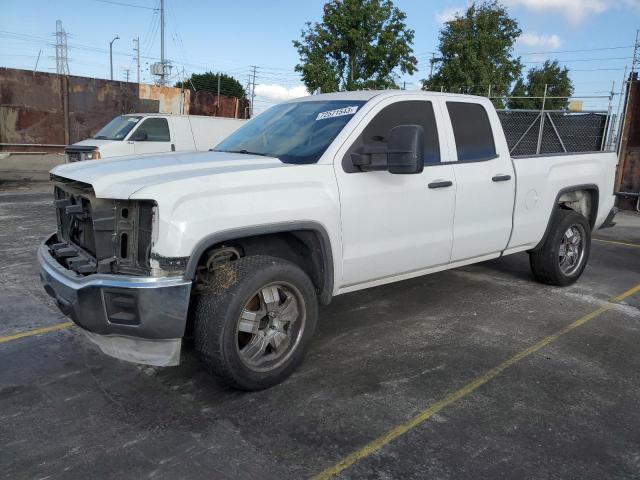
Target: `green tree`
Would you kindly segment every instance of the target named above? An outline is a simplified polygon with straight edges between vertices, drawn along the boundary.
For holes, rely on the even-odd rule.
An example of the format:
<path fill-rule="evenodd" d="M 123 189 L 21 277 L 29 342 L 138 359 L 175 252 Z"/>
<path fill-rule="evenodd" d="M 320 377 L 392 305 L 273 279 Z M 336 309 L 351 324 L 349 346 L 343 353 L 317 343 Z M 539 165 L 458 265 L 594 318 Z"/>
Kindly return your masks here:
<path fill-rule="evenodd" d="M 534 109 L 538 110 L 542 108 L 543 97 L 545 94 L 545 85 L 547 86 L 546 97 L 552 97 L 545 100 L 545 109 L 552 110 L 558 110 L 566 108 L 568 104 L 568 98 L 574 93 L 574 87 L 569 75 L 569 70 L 565 67 L 561 68 L 556 60 L 552 61 L 546 60 L 542 66 L 534 68 L 528 71 L 526 82 L 522 79 L 517 80 L 511 93 L 511 97 L 533 97 L 531 98 L 510 98 L 508 104 L 509 108 L 514 109 Z"/>
<path fill-rule="evenodd" d="M 510 17 L 505 7 L 495 0 L 472 5 L 461 15 L 446 23 L 439 35 L 439 58 L 435 73 L 432 77 L 423 80 L 423 90 L 442 90 L 457 93 L 468 93 L 486 95 L 491 87 L 491 96 L 506 96 L 512 83 L 519 77 L 522 69 L 520 58 L 513 58 L 513 46 L 521 31 L 516 20 Z M 503 106 L 503 100 L 497 100 L 495 106 Z"/>
<path fill-rule="evenodd" d="M 417 61 L 413 54 L 412 45 L 415 33 L 405 25 L 406 14 L 394 6 L 392 0 L 332 0 L 325 4 L 322 21 L 314 24 L 307 22 L 300 39 L 293 42 L 301 61 L 294 69 L 301 73 L 304 83 L 309 91 L 320 89 L 323 93 L 344 90 L 396 88 L 397 70 L 410 74 L 415 73 Z"/>
<path fill-rule="evenodd" d="M 246 93 L 244 88 L 238 80 L 231 76 L 221 73 L 206 72 L 202 74 L 192 74 L 191 77 L 183 82 L 177 82 L 174 87 L 189 89 L 196 91 L 206 90 L 216 93 L 218 92 L 218 78 L 220 81 L 220 94 L 231 97 L 242 98 L 246 97 Z"/>

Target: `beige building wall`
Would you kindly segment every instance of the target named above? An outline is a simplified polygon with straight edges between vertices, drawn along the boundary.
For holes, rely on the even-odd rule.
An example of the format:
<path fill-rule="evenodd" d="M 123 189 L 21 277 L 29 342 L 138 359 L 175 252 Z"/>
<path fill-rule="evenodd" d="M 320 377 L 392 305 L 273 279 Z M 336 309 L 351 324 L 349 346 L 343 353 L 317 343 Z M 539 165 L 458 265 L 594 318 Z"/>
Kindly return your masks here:
<path fill-rule="evenodd" d="M 139 99 L 154 100 L 159 101 L 159 113 L 178 114 L 189 114 L 190 92 L 188 89 L 183 91 L 178 88 L 144 84 L 140 84 L 139 95 Z"/>

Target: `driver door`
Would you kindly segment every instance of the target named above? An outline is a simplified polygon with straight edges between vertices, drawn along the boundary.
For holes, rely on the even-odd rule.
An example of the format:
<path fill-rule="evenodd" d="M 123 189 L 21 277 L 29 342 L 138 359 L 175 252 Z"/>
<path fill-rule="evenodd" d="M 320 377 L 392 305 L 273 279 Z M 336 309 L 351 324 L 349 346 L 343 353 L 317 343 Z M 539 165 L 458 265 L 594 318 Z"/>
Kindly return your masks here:
<path fill-rule="evenodd" d="M 141 154 L 167 152 L 172 151 L 171 137 L 167 118 L 159 117 L 151 117 L 143 120 L 132 134 L 131 139 L 133 141 L 135 154 Z"/>
<path fill-rule="evenodd" d="M 342 288 L 348 288 L 367 283 L 381 284 L 393 277 L 449 263 L 451 255 L 456 188 L 453 166 L 441 163 L 441 152 L 446 152 L 447 146 L 441 142 L 438 132 L 444 130 L 438 105 L 417 95 L 400 101 L 391 97 L 378 104 L 356 128 L 351 138 L 339 152 L 334 166 L 337 178 L 340 196 L 343 248 L 343 271 Z M 422 125 L 425 132 L 424 171 L 418 174 L 394 175 L 386 171 L 357 171 L 351 162 L 350 154 L 364 144 L 385 143 L 389 131 L 397 125 Z"/>

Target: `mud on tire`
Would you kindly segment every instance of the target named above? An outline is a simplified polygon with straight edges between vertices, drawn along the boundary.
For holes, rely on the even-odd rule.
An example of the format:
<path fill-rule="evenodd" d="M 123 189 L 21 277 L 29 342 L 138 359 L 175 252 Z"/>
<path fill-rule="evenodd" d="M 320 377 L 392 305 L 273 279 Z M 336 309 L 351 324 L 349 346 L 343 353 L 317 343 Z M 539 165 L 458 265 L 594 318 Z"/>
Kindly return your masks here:
<path fill-rule="evenodd" d="M 316 326 L 317 316 L 317 299 L 314 286 L 308 276 L 295 264 L 275 257 L 256 255 L 244 257 L 225 263 L 209 275 L 205 284 L 199 286 L 194 299 L 194 347 L 209 372 L 223 383 L 242 390 L 259 390 L 278 384 L 290 375 L 302 361 Z"/>

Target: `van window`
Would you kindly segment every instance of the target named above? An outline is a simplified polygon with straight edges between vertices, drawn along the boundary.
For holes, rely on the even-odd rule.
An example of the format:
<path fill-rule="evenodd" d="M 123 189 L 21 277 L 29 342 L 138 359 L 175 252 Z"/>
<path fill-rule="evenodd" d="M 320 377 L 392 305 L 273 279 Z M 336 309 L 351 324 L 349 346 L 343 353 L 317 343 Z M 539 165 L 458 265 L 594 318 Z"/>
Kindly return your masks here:
<path fill-rule="evenodd" d="M 456 144 L 458 161 L 480 161 L 489 159 L 496 156 L 496 151 L 493 134 L 488 116 L 485 108 L 481 105 L 476 103 L 454 102 L 447 102 L 447 106 L 452 126 Z"/>
<path fill-rule="evenodd" d="M 365 144 L 370 145 L 378 144 L 382 145 L 386 144 L 389 131 L 398 125 L 419 125 L 423 127 L 425 132 L 424 145 L 424 165 L 440 163 L 439 139 L 433 106 L 430 101 L 418 101 L 412 100 L 396 102 L 386 107 L 376 115 L 366 127 L 361 135 L 351 148 L 350 153 Z"/>
<path fill-rule="evenodd" d="M 155 142 L 170 142 L 170 136 L 168 123 L 166 118 L 147 118 L 136 131 L 144 130 L 147 135 L 146 141 Z"/>
<path fill-rule="evenodd" d="M 93 138 L 98 139 L 122 141 L 127 135 L 136 125 L 142 117 L 138 116 L 118 116 L 113 119 L 96 134 Z"/>

